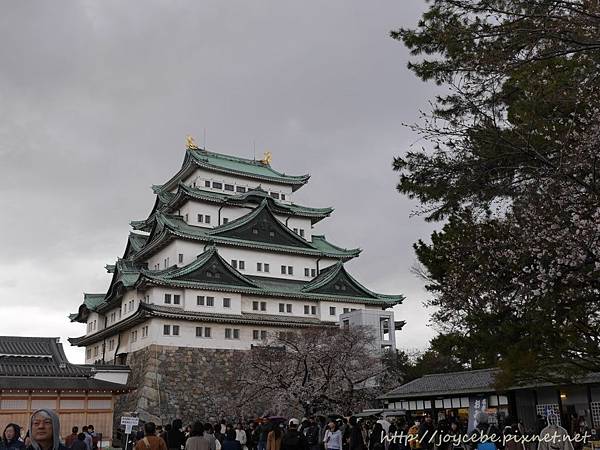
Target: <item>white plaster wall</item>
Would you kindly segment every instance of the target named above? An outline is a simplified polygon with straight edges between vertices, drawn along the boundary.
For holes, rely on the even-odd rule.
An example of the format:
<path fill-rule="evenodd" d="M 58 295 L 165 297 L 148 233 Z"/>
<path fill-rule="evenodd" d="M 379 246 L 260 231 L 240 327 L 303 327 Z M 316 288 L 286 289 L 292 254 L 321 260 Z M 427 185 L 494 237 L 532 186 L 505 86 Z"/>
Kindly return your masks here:
<path fill-rule="evenodd" d="M 339 316 L 344 313 L 344 308 L 353 309 L 365 309 L 365 305 L 358 303 L 352 303 L 321 301 L 320 304 L 320 320 L 324 321 L 333 322 L 339 322 Z M 334 316 L 330 315 L 330 307 L 336 307 L 336 315 Z"/>
<path fill-rule="evenodd" d="M 121 303 L 121 309 L 122 313 L 121 316 L 121 320 L 122 320 L 134 314 L 138 307 L 140 300 L 138 299 L 138 295 L 136 290 L 128 290 L 123 296 Z M 128 303 L 133 300 L 133 306 L 130 310 Z"/>
<path fill-rule="evenodd" d="M 315 318 L 319 317 L 319 306 L 318 301 L 284 299 L 268 298 L 264 298 L 253 296 L 242 296 L 242 312 L 264 314 L 268 314 L 280 316 L 290 316 L 311 318 Z M 262 301 L 266 302 L 267 311 L 261 311 L 260 309 L 256 311 L 252 309 L 253 305 L 253 301 L 258 301 L 259 303 Z M 279 313 L 279 303 L 292 305 L 292 313 Z M 304 314 L 304 305 L 315 306 L 317 307 L 317 315 L 308 314 Z"/>
<path fill-rule="evenodd" d="M 102 370 L 96 372 L 93 377 L 93 378 L 110 382 L 125 385 L 127 382 L 129 372 L 125 371 L 120 371 Z"/>
<path fill-rule="evenodd" d="M 223 218 L 227 218 L 230 222 L 238 218 L 246 215 L 252 212 L 253 208 L 236 207 L 226 206 L 222 207 L 213 203 L 206 203 L 195 201 L 188 201 L 179 208 L 178 213 L 186 219 L 186 213 L 187 215 L 187 223 L 194 226 L 213 228 L 218 226 L 224 223 Z M 198 214 L 206 215 L 210 215 L 210 224 L 206 224 L 203 216 L 203 222 L 198 222 Z M 219 220 L 219 209 L 221 210 L 220 215 L 220 223 Z"/>
<path fill-rule="evenodd" d="M 164 262 L 165 258 L 169 257 L 169 266 L 177 264 L 177 241 L 172 241 L 158 252 L 146 260 L 147 265 L 149 270 L 155 270 L 155 265 L 158 264 L 160 270 L 165 269 Z M 198 246 L 197 242 L 195 245 Z"/>
<path fill-rule="evenodd" d="M 241 295 L 236 293 L 230 293 L 191 289 L 186 289 L 185 291 L 186 303 L 185 309 L 188 311 L 203 312 L 225 314 L 241 314 Z M 206 298 L 204 307 L 197 304 L 197 296 L 210 296 L 215 298 L 213 307 L 206 306 Z M 230 298 L 231 307 L 227 308 L 223 306 L 223 298 Z"/>
<path fill-rule="evenodd" d="M 285 202 L 291 201 L 292 190 L 291 186 L 280 184 L 239 176 L 235 176 L 209 171 L 205 169 L 197 169 L 194 173 L 184 180 L 184 184 L 191 186 L 195 186 L 204 189 L 233 195 L 238 194 L 235 190 L 235 186 L 242 186 L 249 190 L 261 185 L 262 189 L 268 192 L 276 192 L 281 194 L 285 194 L 286 198 Z M 234 192 L 212 188 L 212 181 L 230 184 L 234 185 Z M 209 188 L 204 185 L 206 180 L 211 181 L 211 187 Z M 172 192 L 176 192 L 175 188 Z"/>
<path fill-rule="evenodd" d="M 90 313 L 87 320 L 86 327 L 86 335 L 94 334 L 95 333 L 104 328 L 104 316 L 101 315 L 95 312 L 90 312 Z M 88 326 L 94 322 L 95 320 L 96 324 L 95 328 L 88 330 Z"/>
<path fill-rule="evenodd" d="M 183 309 L 185 308 L 185 299 L 184 290 L 180 289 L 165 287 L 153 287 L 146 290 L 146 295 L 150 296 L 149 304 L 150 303 L 163 306 L 177 307 Z M 180 304 L 176 306 L 173 302 L 173 295 L 180 295 Z M 165 303 L 165 294 L 171 294 L 171 303 L 169 304 Z"/>

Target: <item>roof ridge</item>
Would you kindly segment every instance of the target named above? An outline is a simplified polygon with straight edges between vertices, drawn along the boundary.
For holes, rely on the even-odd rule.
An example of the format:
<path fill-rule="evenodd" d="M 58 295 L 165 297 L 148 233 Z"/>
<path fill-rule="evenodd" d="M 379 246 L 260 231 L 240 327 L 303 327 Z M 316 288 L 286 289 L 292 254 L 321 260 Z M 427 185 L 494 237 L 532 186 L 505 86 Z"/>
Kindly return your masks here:
<path fill-rule="evenodd" d="M 501 369 L 497 368 L 485 368 L 481 369 L 463 370 L 461 371 L 443 372 L 423 375 L 421 378 L 438 376 L 443 375 L 449 375 L 462 374 L 471 373 L 499 371 Z"/>

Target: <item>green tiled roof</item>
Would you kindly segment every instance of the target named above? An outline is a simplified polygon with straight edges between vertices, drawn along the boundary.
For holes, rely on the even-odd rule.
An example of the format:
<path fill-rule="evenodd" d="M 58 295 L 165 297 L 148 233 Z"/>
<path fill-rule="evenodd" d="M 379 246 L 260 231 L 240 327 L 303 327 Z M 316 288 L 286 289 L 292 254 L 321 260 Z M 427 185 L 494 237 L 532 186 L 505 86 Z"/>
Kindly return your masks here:
<path fill-rule="evenodd" d="M 358 256 L 361 249 L 344 249 L 327 242 L 324 236 L 314 236 L 311 242 L 305 240 L 288 229 L 291 236 L 299 242 L 303 243 L 302 247 L 298 246 L 283 245 L 221 236 L 219 234 L 244 224 L 256 217 L 265 207 L 272 213 L 266 200 L 261 205 L 247 215 L 226 224 L 213 228 L 198 227 L 186 223 L 181 216 L 169 215 L 156 211 L 154 216 L 156 221 L 147 243 L 134 257 L 138 259 L 146 258 L 156 249 L 160 248 L 167 243 L 174 237 L 238 247 L 253 248 L 293 254 L 300 254 L 316 256 L 324 256 L 346 260 Z"/>
<path fill-rule="evenodd" d="M 177 184 L 199 167 L 213 171 L 233 175 L 237 175 L 246 178 L 267 181 L 291 186 L 293 190 L 296 190 L 306 183 L 311 175 L 305 175 L 295 176 L 282 173 L 274 169 L 270 166 L 259 161 L 222 154 L 199 149 L 195 150 L 188 149 L 181 169 L 163 186 L 167 190 L 171 190 L 175 188 Z"/>
<path fill-rule="evenodd" d="M 105 294 L 91 293 L 84 293 L 84 299 L 82 304 L 80 305 L 77 313 L 73 313 L 68 316 L 71 322 L 77 321 L 78 322 L 85 321 L 84 317 L 91 311 L 96 311 L 97 307 L 104 302 Z"/>
<path fill-rule="evenodd" d="M 187 266 L 179 268 L 175 266 L 165 270 L 152 270 L 142 269 L 138 285 L 158 285 L 182 288 L 202 289 L 229 292 L 234 292 L 265 297 L 279 297 L 317 300 L 340 301 L 354 303 L 362 303 L 380 305 L 386 307 L 401 303 L 404 297 L 400 295 L 387 295 L 374 293 L 363 286 L 348 274 L 341 263 L 336 264 L 323 270 L 319 275 L 309 282 L 268 277 L 244 276 L 221 258 L 216 249 L 212 247 Z M 219 258 L 220 263 L 245 283 L 234 285 L 226 282 L 210 281 L 193 281 L 181 279 L 186 275 L 199 270 L 215 255 Z M 355 284 L 357 293 L 351 295 L 347 292 L 315 292 L 320 288 L 326 285 L 341 274 L 346 276 Z"/>

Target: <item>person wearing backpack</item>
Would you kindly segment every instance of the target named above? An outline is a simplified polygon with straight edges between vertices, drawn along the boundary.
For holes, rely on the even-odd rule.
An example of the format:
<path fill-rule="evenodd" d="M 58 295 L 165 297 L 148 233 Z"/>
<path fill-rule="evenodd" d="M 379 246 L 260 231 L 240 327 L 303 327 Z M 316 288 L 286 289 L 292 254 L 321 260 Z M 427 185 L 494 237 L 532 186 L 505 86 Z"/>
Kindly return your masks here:
<path fill-rule="evenodd" d="M 289 420 L 288 429 L 284 435 L 281 441 L 281 446 L 280 450 L 308 450 L 309 446 L 307 440 L 303 434 L 298 431 L 299 421 L 298 419 L 293 418 Z"/>

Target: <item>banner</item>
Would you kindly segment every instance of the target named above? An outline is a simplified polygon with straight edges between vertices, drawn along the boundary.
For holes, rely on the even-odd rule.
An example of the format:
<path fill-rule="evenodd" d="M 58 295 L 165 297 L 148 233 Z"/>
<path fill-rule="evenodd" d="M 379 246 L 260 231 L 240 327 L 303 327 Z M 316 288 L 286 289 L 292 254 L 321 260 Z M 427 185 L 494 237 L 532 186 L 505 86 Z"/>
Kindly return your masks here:
<path fill-rule="evenodd" d="M 475 397 L 469 397 L 469 409 L 468 428 L 467 432 L 469 433 L 474 430 L 477 425 L 475 418 L 478 412 L 482 411 L 485 412 L 488 408 L 487 402 L 487 397 L 483 396 L 479 396 Z"/>

